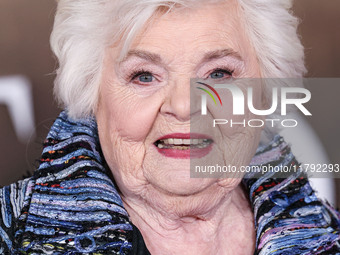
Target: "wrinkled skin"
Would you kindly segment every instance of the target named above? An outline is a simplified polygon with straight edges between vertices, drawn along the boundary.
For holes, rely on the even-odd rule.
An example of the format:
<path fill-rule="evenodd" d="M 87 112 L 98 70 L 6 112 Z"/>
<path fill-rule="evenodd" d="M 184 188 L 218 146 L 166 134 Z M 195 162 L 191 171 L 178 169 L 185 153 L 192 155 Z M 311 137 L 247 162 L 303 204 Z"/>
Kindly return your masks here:
<path fill-rule="evenodd" d="M 158 152 L 154 143 L 163 136 L 174 133 L 190 133 L 190 120 L 200 114 L 199 106 L 190 109 L 190 78 L 209 78 L 218 76 L 220 80 L 233 78 L 260 77 L 260 71 L 256 56 L 244 30 L 236 1 L 227 1 L 222 3 L 202 5 L 192 10 L 184 9 L 174 10 L 167 14 L 154 16 L 150 22 L 134 40 L 126 57 L 121 61 L 117 61 L 121 49 L 117 45 L 107 49 L 100 90 L 100 98 L 96 114 L 101 145 L 106 160 L 120 189 L 124 204 L 133 222 L 141 231 L 148 247 L 152 254 L 201 254 L 252 254 L 255 240 L 252 211 L 240 185 L 241 178 L 202 178 L 196 179 L 190 178 L 190 159 L 167 157 Z M 248 165 L 258 145 L 261 130 L 254 128 L 234 128 L 220 127 L 213 130 L 203 123 L 199 132 L 208 135 L 214 140 L 211 153 L 222 155 L 223 164 Z M 219 114 L 212 105 L 208 105 L 208 118 L 214 118 Z M 254 100 L 257 105 L 261 104 L 261 94 L 257 94 Z M 206 55 L 214 52 L 222 53 L 209 58 Z M 230 111 L 226 110 L 226 116 L 231 115 Z M 142 74 L 135 74 L 142 70 Z"/>

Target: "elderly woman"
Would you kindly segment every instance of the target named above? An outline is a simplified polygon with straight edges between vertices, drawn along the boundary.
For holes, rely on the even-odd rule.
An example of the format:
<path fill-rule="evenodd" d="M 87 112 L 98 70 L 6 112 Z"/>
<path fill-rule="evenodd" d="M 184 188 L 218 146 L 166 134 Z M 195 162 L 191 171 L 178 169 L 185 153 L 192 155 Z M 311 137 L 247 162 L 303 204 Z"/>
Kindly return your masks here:
<path fill-rule="evenodd" d="M 0 254 L 322 254 L 336 254 L 340 252 L 339 214 L 327 204 L 317 199 L 305 176 L 298 171 L 285 178 L 276 178 L 272 174 L 256 178 L 190 178 L 190 161 L 196 159 L 205 161 L 210 155 L 221 154 L 224 165 L 298 165 L 288 146 L 281 137 L 273 134 L 273 140 L 260 145 L 262 128 L 220 128 L 211 133 L 204 123 L 199 123 L 199 133 L 192 133 L 191 119 L 200 114 L 198 108 L 190 103 L 190 78 L 196 78 L 223 83 L 233 78 L 266 78 L 301 77 L 305 71 L 303 60 L 303 49 L 296 33 L 297 20 L 290 13 L 291 1 L 229 0 L 214 1 L 184 0 L 59 0 L 51 41 L 52 47 L 59 61 L 55 89 L 56 94 L 66 108 L 55 121 L 45 141 L 40 166 L 32 177 L 3 188 L 1 194 Z M 264 88 L 255 94 L 254 104 L 260 107 L 267 100 Z M 213 120 L 215 112 L 212 104 L 208 104 L 207 117 Z"/>

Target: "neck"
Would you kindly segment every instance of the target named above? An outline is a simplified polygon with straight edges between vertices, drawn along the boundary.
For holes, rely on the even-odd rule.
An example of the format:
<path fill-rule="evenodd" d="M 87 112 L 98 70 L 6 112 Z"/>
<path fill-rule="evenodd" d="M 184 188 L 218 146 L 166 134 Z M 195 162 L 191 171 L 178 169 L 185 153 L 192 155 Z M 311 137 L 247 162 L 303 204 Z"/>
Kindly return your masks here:
<path fill-rule="evenodd" d="M 241 186 L 240 185 L 232 191 L 221 190 L 210 195 L 208 191 L 203 194 L 196 194 L 192 196 L 183 196 L 177 197 L 168 193 L 165 198 L 160 194 L 152 200 L 147 201 L 137 197 L 132 198 L 122 197 L 123 201 L 132 221 L 142 233 L 145 243 L 152 254 L 254 254 L 255 236 L 252 210 Z"/>

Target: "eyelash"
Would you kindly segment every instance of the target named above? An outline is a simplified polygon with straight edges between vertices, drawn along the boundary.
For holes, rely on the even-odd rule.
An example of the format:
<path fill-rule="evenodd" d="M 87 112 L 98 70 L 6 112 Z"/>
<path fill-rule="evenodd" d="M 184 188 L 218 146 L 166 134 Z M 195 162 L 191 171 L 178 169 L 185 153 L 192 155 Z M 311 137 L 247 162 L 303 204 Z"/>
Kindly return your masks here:
<path fill-rule="evenodd" d="M 210 72 L 209 72 L 208 76 L 210 77 L 211 74 L 215 72 L 220 72 L 228 75 L 232 77 L 235 70 L 229 69 L 231 68 L 223 67 L 221 68 L 217 68 L 213 70 Z"/>
<path fill-rule="evenodd" d="M 133 72 L 128 76 L 130 81 L 132 81 L 138 77 L 138 76 L 142 75 L 149 74 L 153 76 L 152 72 L 148 71 L 144 69 L 139 69 L 141 70 L 137 70 Z"/>

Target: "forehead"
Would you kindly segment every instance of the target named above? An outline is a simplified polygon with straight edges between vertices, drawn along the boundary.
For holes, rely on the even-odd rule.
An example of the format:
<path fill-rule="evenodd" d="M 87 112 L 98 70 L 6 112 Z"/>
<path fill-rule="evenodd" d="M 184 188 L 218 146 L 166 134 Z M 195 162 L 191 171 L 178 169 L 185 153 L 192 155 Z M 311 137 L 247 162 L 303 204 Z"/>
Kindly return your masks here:
<path fill-rule="evenodd" d="M 180 57 L 184 57 L 190 55 L 198 57 L 198 55 L 203 54 L 212 50 L 216 50 L 228 48 L 242 55 L 246 55 L 250 45 L 245 35 L 241 18 L 237 2 L 234 0 L 228 0 L 215 3 L 200 4 L 191 8 L 174 8 L 169 12 L 154 15 L 145 27 L 136 37 L 132 43 L 130 50 L 140 49 L 153 52 L 157 54 L 166 55 Z"/>

